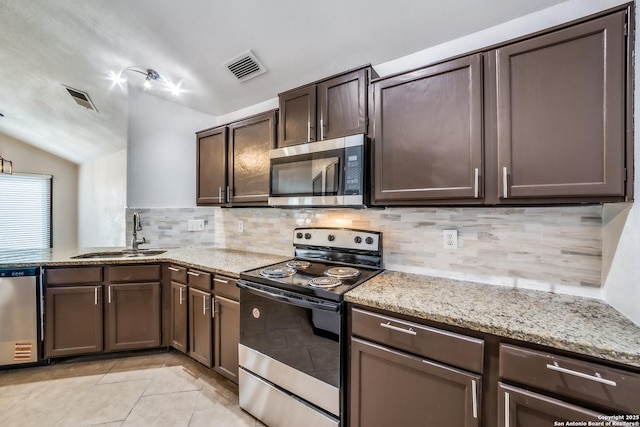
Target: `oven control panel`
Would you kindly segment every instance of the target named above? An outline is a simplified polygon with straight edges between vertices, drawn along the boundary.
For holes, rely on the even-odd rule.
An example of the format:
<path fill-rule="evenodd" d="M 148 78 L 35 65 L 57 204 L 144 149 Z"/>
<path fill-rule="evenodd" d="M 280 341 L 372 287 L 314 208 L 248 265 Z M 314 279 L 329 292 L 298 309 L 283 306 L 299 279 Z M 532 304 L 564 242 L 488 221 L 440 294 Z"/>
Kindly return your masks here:
<path fill-rule="evenodd" d="M 308 246 L 363 250 L 380 252 L 381 248 L 381 233 L 371 231 L 347 229 L 325 228 L 298 228 L 294 230 L 293 241 L 294 246 Z"/>

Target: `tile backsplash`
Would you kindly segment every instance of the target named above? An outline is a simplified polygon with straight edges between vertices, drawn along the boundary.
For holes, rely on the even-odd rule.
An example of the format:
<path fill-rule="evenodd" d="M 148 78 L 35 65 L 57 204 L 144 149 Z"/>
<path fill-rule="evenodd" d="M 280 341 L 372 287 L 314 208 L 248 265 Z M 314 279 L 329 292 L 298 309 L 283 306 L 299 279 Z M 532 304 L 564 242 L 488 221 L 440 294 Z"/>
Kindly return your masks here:
<path fill-rule="evenodd" d="M 143 228 L 138 234 L 145 237 L 151 247 L 165 247 L 178 246 L 227 248 L 292 256 L 292 231 L 297 226 L 325 226 L 375 230 L 383 232 L 383 265 L 388 269 L 503 285 L 593 296 L 598 296 L 601 283 L 602 255 L 602 204 L 555 207 L 427 208 L 348 209 L 317 209 L 231 208 L 204 207 L 188 208 L 149 208 L 127 209 L 127 243 L 131 235 L 131 216 L 134 211 L 140 212 Z M 443 242 L 444 229 L 456 229 L 458 234 L 458 249 L 445 249 Z M 187 231 L 190 219 L 204 219 L 205 231 Z"/>

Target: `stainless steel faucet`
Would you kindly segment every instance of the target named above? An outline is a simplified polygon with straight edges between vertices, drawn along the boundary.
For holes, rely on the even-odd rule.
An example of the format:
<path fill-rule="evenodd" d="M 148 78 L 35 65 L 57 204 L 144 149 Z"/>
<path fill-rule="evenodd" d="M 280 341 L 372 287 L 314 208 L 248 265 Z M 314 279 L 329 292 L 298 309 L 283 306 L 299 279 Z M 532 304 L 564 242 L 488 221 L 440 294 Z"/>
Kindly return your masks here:
<path fill-rule="evenodd" d="M 144 237 L 138 240 L 137 232 L 142 229 L 140 222 L 139 213 L 134 211 L 133 216 L 133 221 L 132 244 L 132 251 L 138 251 L 139 244 L 143 244 L 147 242 Z"/>

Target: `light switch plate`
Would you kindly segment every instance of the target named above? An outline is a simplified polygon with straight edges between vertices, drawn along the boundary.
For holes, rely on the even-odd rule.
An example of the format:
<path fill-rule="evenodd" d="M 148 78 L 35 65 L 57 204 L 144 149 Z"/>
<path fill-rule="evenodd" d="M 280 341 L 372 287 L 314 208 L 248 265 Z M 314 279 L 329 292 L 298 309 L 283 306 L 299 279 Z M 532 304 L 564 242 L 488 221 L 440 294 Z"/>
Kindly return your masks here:
<path fill-rule="evenodd" d="M 205 221 L 201 219 L 197 220 L 189 220 L 188 223 L 188 231 L 204 231 L 205 227 Z"/>
<path fill-rule="evenodd" d="M 447 230 L 443 230 L 443 244 L 444 248 L 449 249 L 457 249 L 458 247 L 458 233 L 456 229 L 449 229 Z"/>

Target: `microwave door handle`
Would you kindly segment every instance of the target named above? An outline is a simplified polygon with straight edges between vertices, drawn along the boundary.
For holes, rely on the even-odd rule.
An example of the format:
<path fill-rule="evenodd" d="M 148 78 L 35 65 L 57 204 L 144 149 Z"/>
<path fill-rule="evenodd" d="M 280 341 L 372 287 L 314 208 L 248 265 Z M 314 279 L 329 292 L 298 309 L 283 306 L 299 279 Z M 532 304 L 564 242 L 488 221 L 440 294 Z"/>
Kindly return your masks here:
<path fill-rule="evenodd" d="M 238 287 L 259 296 L 278 301 L 290 304 L 295 306 L 323 311 L 336 312 L 340 311 L 340 305 L 331 303 L 325 304 L 320 303 L 279 294 L 272 293 L 264 290 L 255 288 L 244 282 L 237 282 Z"/>

